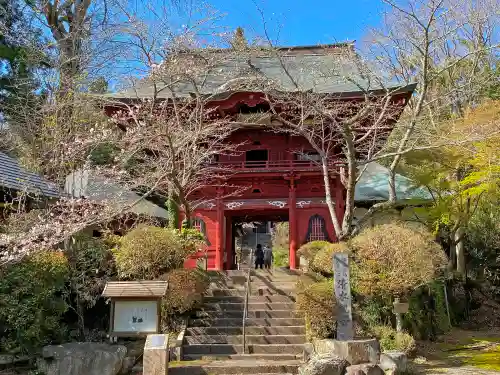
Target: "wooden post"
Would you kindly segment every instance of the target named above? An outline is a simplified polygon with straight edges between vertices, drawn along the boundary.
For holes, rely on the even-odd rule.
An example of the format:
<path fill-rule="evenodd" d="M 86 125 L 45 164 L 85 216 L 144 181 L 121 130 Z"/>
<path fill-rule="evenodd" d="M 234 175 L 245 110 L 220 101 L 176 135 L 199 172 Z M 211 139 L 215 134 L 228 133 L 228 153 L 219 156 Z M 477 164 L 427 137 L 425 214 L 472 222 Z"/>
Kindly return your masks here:
<path fill-rule="evenodd" d="M 289 261 L 290 269 L 295 270 L 297 265 L 296 264 L 297 238 L 297 226 L 296 203 L 296 190 L 295 183 L 293 177 L 290 179 L 289 198 Z"/>
<path fill-rule="evenodd" d="M 219 271 L 223 270 L 223 253 L 222 255 L 223 247 L 223 234 L 224 216 L 224 212 L 222 203 L 222 199 L 218 198 L 217 201 L 217 209 L 216 232 L 216 241 L 215 248 L 216 246 L 215 259 L 215 269 Z"/>

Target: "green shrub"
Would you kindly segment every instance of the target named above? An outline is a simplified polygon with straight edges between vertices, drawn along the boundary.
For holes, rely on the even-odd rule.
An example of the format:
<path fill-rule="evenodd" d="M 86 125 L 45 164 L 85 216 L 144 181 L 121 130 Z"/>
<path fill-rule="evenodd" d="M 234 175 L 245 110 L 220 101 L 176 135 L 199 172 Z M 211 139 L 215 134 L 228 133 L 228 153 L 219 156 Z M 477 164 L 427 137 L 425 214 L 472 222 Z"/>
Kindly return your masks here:
<path fill-rule="evenodd" d="M 89 160 L 95 165 L 104 165 L 112 163 L 114 161 L 114 157 L 119 153 L 119 148 L 113 144 L 109 142 L 104 142 L 97 145 L 90 151 L 89 156 Z"/>
<path fill-rule="evenodd" d="M 434 280 L 446 263 L 446 256 L 441 247 L 437 244 L 429 233 L 409 228 L 401 224 L 386 224 L 365 230 L 358 236 L 352 239 L 350 244 L 356 263 L 356 289 L 360 294 L 368 296 L 373 295 L 403 295 L 417 287 L 428 283 Z"/>
<path fill-rule="evenodd" d="M 69 264 L 71 291 L 76 294 L 79 303 L 83 304 L 87 308 L 92 308 L 100 297 L 106 283 L 115 273 L 113 257 L 111 250 L 107 247 L 105 242 L 99 238 L 95 238 L 89 235 L 81 234 L 74 237 L 69 250 L 65 252 Z"/>
<path fill-rule="evenodd" d="M 298 249 L 297 254 L 300 257 L 304 257 L 309 263 L 310 264 L 313 260 L 317 252 L 330 245 L 330 243 L 326 241 L 313 241 L 303 245 Z"/>
<path fill-rule="evenodd" d="M 288 249 L 280 248 L 274 248 L 273 251 L 274 261 L 273 263 L 275 267 L 288 267 L 289 265 L 289 253 Z"/>
<path fill-rule="evenodd" d="M 312 283 L 297 291 L 297 296 L 296 307 L 298 312 L 305 316 L 308 333 L 309 338 L 331 338 L 335 337 L 336 321 L 336 300 L 333 293 L 333 279 L 326 279 L 322 281 Z"/>
<path fill-rule="evenodd" d="M 0 272 L 0 352 L 33 354 L 44 345 L 61 341 L 65 334 L 65 327 L 61 322 L 61 318 L 68 308 L 65 291 L 69 273 L 67 260 L 61 252 L 43 251 L 25 259 L 20 263 L 4 268 Z"/>
<path fill-rule="evenodd" d="M 387 324 L 391 324 L 391 321 L 394 316 L 393 311 L 392 299 L 386 300 L 379 297 L 373 297 L 361 298 L 356 295 L 356 299 L 361 300 L 356 305 L 356 312 L 360 322 L 364 329 L 369 331 L 371 327 Z"/>
<path fill-rule="evenodd" d="M 196 251 L 195 242 L 192 237 L 191 232 L 181 232 L 167 228 L 147 226 L 141 226 L 134 229 L 120 239 L 118 247 L 113 251 L 119 276 L 125 279 L 134 279 L 138 280 L 155 279 L 161 275 L 173 269 L 182 267 L 184 262 L 187 257 Z"/>
<path fill-rule="evenodd" d="M 333 276 L 333 255 L 336 253 L 349 252 L 347 244 L 343 243 L 327 243 L 327 245 L 323 246 L 314 256 L 310 265 L 311 270 L 312 270 L 326 276 Z"/>
<path fill-rule="evenodd" d="M 196 269 L 176 269 L 171 271 L 167 274 L 160 276 L 162 280 L 168 281 L 168 291 L 166 296 L 162 301 L 162 326 L 164 330 L 172 329 L 177 322 L 177 318 L 201 306 L 203 297 L 209 286 L 210 282 L 208 273 L 198 268 Z"/>
<path fill-rule="evenodd" d="M 410 307 L 408 313 L 403 315 L 403 327 L 416 338 L 426 340 L 433 339 L 437 336 L 447 331 L 451 328 L 449 324 L 446 308 L 443 283 L 438 282 L 434 282 L 427 285 L 420 287 L 413 292 L 409 299 Z"/>
<path fill-rule="evenodd" d="M 380 342 L 380 344 L 382 351 L 401 351 L 410 354 L 416 350 L 416 344 L 414 338 L 406 332 L 398 332 L 390 326 L 380 326 L 372 327 L 371 332 Z"/>

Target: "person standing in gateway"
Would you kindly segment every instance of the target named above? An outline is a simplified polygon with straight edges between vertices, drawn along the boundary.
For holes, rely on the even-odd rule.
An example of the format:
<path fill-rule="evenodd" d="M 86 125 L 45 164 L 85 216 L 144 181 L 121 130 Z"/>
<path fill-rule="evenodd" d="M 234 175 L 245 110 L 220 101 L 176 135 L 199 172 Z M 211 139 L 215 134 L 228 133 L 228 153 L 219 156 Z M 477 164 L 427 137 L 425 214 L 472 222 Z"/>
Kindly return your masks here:
<path fill-rule="evenodd" d="M 264 265 L 266 269 L 271 269 L 272 264 L 273 260 L 273 255 L 272 248 L 268 247 L 270 246 L 265 245 L 263 253 L 264 253 Z"/>
<path fill-rule="evenodd" d="M 259 267 L 262 269 L 263 269 L 264 261 L 264 253 L 261 244 L 257 244 L 257 247 L 254 254 L 255 256 L 255 269 L 258 269 Z"/>

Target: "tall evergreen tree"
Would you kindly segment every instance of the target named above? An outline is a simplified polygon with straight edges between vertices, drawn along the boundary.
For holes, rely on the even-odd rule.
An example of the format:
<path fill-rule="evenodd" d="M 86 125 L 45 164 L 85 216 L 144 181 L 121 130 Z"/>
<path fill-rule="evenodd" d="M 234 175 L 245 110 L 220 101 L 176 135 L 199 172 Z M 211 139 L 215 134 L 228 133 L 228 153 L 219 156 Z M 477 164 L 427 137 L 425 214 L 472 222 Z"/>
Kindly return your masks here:
<path fill-rule="evenodd" d="M 35 107 L 39 101 L 40 91 L 39 83 L 36 78 L 37 69 L 46 65 L 41 33 L 26 16 L 22 11 L 22 3 L 17 0 L 0 0 L 0 105 L 2 109 L 1 116 L 10 125 L 20 113 L 18 105 L 22 105 L 24 111 Z"/>
<path fill-rule="evenodd" d="M 231 42 L 232 46 L 233 49 L 238 50 L 242 50 L 248 48 L 248 42 L 244 34 L 244 31 L 242 27 L 238 27 L 235 32 L 233 38 Z"/>

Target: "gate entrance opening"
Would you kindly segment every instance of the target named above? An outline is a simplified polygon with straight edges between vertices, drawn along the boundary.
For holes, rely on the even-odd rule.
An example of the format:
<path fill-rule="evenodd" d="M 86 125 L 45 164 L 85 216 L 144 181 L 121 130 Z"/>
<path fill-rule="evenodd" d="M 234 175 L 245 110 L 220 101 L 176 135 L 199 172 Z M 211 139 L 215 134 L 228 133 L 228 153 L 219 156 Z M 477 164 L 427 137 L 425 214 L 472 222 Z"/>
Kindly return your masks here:
<path fill-rule="evenodd" d="M 254 266 L 249 264 L 250 256 L 255 250 L 258 244 L 272 248 L 274 251 L 278 251 L 277 245 L 279 241 L 282 246 L 287 246 L 280 251 L 288 251 L 288 230 L 285 234 L 281 229 L 277 238 L 277 229 L 284 223 L 288 223 L 288 211 L 284 210 L 283 212 L 277 212 L 270 214 L 250 214 L 242 216 L 236 216 L 232 217 L 232 231 L 231 246 L 225 250 L 228 252 L 228 260 L 231 259 L 231 263 L 226 265 L 227 269 L 240 269 Z M 282 243 L 286 241 L 286 245 Z"/>

